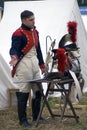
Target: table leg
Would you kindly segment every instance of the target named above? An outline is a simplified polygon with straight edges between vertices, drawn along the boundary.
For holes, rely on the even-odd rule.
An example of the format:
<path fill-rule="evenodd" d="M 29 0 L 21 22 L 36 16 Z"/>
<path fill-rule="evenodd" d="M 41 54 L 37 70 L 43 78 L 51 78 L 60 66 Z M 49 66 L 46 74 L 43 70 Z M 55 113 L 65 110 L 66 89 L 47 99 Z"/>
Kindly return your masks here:
<path fill-rule="evenodd" d="M 39 120 L 42 114 L 43 109 L 46 104 L 46 106 L 51 116 L 54 117 L 54 114 L 53 114 L 48 102 L 47 99 L 48 94 L 49 90 L 50 84 L 49 85 L 46 93 L 45 96 L 40 83 L 38 83 L 38 86 L 42 96 L 42 103 L 38 117 L 36 123 L 36 128 L 38 126 Z"/>

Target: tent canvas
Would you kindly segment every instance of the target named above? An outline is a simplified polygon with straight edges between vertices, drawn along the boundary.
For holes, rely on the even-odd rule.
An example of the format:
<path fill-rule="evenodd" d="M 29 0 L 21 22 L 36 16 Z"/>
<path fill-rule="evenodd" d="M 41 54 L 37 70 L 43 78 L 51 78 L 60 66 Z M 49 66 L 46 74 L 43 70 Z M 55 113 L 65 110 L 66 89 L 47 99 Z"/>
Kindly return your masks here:
<path fill-rule="evenodd" d="M 19 27 L 21 23 L 20 18 L 20 14 L 23 10 L 27 9 L 32 11 L 35 13 L 36 25 L 36 26 L 40 33 L 40 39 L 42 51 L 44 55 L 43 55 L 45 60 L 46 56 L 46 38 L 48 35 L 51 36 L 52 40 L 56 39 L 56 44 L 55 48 L 59 47 L 58 46 L 59 41 L 63 35 L 67 33 L 67 22 L 71 21 L 75 21 L 78 23 L 77 36 L 77 43 L 80 48 L 81 57 L 80 59 L 82 71 L 82 73 L 85 79 L 85 85 L 84 89 L 87 89 L 86 86 L 86 78 L 87 72 L 84 70 L 87 70 L 87 66 L 86 65 L 87 59 L 85 53 L 86 50 L 87 52 L 87 43 L 86 45 L 87 39 L 87 35 L 85 30 L 84 25 L 82 21 L 81 16 L 78 5 L 76 0 L 62 0 L 64 1 L 56 0 L 48 0 L 44 1 L 19 1 L 5 2 L 4 5 L 4 10 L 3 17 L 0 23 L 0 41 L 2 45 L 0 47 L 0 51 L 1 55 L 0 60 L 0 64 L 5 63 L 4 65 L 0 66 L 1 71 L 2 69 L 3 76 L 3 78 L 1 74 L 0 83 L 0 109 L 2 109 L 5 107 L 7 107 L 8 102 L 7 93 L 7 88 L 11 87 L 15 87 L 10 76 L 10 71 L 9 62 L 10 58 L 9 53 L 9 49 L 11 45 L 11 36 L 13 32 L 14 31 Z M 50 46 L 50 41 L 47 43 L 49 43 L 48 46 Z M 8 69 L 6 68 L 8 65 Z M 85 52 L 84 50 L 85 48 Z M 3 66 L 3 70 L 2 68 Z M 5 78 L 5 82 L 4 80 Z"/>
<path fill-rule="evenodd" d="M 85 26 L 87 32 L 87 6 L 81 6 L 80 9 L 82 19 Z"/>
<path fill-rule="evenodd" d="M 17 88 L 16 84 L 13 83 L 12 80 L 10 73 L 10 69 L 8 65 L 1 55 L 0 56 L 0 75 L 1 73 L 0 80 L 0 109 L 7 107 L 8 107 L 8 88 Z M 13 95 L 14 97 L 13 101 L 15 104 L 16 100 L 15 95 Z"/>

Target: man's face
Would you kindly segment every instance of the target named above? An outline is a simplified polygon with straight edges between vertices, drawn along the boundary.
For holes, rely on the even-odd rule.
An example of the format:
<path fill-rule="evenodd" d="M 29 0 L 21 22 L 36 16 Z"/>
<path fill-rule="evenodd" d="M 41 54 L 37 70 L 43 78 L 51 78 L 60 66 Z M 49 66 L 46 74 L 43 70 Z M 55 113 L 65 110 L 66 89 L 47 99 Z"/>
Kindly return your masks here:
<path fill-rule="evenodd" d="M 26 25 L 28 27 L 32 29 L 33 27 L 34 29 L 35 19 L 34 15 L 32 15 L 32 16 L 23 20 L 22 23 Z"/>

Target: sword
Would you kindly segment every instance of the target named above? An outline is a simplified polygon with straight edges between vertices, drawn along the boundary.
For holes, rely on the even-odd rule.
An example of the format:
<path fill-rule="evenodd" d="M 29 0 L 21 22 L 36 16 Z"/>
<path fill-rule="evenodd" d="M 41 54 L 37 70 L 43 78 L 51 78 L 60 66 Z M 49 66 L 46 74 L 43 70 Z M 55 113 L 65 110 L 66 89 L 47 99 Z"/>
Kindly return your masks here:
<path fill-rule="evenodd" d="M 37 82 L 41 82 L 41 81 L 46 79 L 43 78 L 38 79 L 29 80 L 21 81 L 15 81 L 13 82 L 17 84 L 18 83 L 30 83 L 28 82 L 32 83 Z"/>

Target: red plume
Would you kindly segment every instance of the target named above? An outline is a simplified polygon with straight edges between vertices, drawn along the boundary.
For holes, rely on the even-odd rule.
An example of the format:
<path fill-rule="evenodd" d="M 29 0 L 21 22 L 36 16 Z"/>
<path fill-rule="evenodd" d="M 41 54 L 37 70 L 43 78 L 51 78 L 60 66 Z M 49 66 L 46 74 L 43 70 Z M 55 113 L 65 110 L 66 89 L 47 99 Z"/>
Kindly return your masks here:
<path fill-rule="evenodd" d="M 76 40 L 77 30 L 77 23 L 74 21 L 71 22 L 71 21 L 67 23 L 68 31 L 70 35 L 71 33 L 71 38 L 72 42 L 74 42 L 75 43 L 77 39 Z"/>
<path fill-rule="evenodd" d="M 66 53 L 65 49 L 61 48 L 60 48 L 58 49 L 57 49 L 56 53 L 58 60 L 58 70 L 62 72 L 63 74 L 65 72 L 66 68 L 66 60 L 67 56 L 66 58 Z"/>

